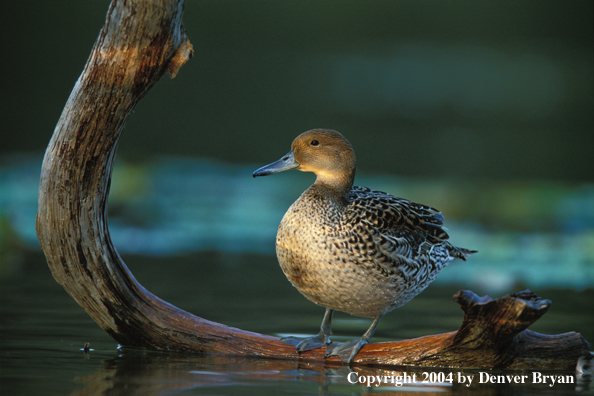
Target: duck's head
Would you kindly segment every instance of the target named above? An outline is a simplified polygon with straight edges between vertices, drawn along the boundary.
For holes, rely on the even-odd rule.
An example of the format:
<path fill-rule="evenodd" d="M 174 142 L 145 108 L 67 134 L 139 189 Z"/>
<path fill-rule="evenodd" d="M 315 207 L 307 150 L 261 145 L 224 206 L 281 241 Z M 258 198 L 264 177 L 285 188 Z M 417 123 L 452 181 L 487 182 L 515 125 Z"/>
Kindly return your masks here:
<path fill-rule="evenodd" d="M 305 172 L 312 172 L 317 175 L 316 184 L 329 186 L 335 189 L 348 191 L 352 186 L 355 177 L 356 163 L 354 151 L 348 140 L 337 131 L 322 129 L 314 129 L 301 134 L 293 141 L 290 152 L 277 161 L 254 171 L 253 176 L 264 176 L 295 169 Z"/>

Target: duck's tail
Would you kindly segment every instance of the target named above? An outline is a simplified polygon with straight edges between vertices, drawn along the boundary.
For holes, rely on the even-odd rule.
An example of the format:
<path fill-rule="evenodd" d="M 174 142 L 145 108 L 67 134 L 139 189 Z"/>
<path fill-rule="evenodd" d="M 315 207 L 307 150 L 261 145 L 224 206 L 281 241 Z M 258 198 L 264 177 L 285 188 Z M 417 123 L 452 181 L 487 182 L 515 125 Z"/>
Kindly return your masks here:
<path fill-rule="evenodd" d="M 450 254 L 455 258 L 458 258 L 466 262 L 466 258 L 473 254 L 478 252 L 479 251 L 469 249 L 452 246 L 454 248 L 450 250 Z"/>

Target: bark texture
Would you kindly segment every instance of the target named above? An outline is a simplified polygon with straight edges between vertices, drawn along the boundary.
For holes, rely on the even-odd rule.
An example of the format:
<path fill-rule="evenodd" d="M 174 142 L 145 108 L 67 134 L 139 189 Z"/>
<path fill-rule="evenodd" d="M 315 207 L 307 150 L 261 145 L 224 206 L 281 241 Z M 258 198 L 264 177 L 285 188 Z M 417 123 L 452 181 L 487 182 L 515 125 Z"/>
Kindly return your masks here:
<path fill-rule="evenodd" d="M 40 183 L 37 234 L 54 277 L 103 329 L 123 346 L 231 355 L 324 361 L 323 350 L 316 350 L 297 355 L 293 347 L 282 344 L 278 338 L 245 331 L 209 321 L 179 309 L 151 294 L 138 283 L 120 258 L 112 243 L 106 221 L 106 208 L 116 148 L 126 121 L 138 102 L 163 74 L 170 73 L 173 78 L 192 54 L 192 47 L 182 26 L 183 0 L 114 0 L 110 6 L 105 23 L 86 65 L 71 94 L 49 144 L 43 163 Z M 589 356 L 589 345 L 577 332 L 548 337 L 525 329 L 545 312 L 550 302 L 539 298 L 528 291 L 494 300 L 467 292 L 458 292 L 455 298 L 466 314 L 459 331 L 410 340 L 365 345 L 355 363 L 370 364 L 518 368 L 573 368 L 581 355 Z M 341 364 L 336 358 L 326 360 L 326 364 Z"/>

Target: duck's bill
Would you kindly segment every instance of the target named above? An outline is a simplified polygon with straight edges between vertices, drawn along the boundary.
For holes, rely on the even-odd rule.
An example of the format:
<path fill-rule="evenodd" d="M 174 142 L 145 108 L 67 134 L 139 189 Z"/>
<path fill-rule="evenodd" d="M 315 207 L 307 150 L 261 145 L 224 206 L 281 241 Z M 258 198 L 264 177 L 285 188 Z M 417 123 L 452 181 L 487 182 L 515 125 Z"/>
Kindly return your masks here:
<path fill-rule="evenodd" d="M 292 150 L 280 159 L 270 164 L 260 168 L 253 172 L 253 177 L 269 175 L 285 171 L 296 169 L 300 166 L 295 160 L 293 150 Z"/>

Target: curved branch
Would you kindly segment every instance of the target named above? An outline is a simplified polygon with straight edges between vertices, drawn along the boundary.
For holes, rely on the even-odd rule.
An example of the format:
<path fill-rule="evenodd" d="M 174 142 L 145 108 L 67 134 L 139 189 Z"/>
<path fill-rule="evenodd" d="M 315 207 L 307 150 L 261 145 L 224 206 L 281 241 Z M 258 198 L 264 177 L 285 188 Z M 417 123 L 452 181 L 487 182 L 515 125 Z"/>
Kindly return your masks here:
<path fill-rule="evenodd" d="M 183 0 L 126 1 L 114 0 L 109 9 L 105 23 L 83 72 L 76 84 L 53 134 L 44 159 L 40 183 L 37 234 L 54 277 L 103 329 L 122 345 L 155 349 L 314 360 L 324 361 L 323 350 L 313 350 L 298 356 L 293 348 L 281 343 L 278 338 L 245 331 L 208 321 L 179 309 L 151 294 L 138 283 L 122 261 L 112 243 L 106 221 L 106 207 L 117 144 L 126 121 L 138 102 L 163 74 L 170 73 L 173 77 L 192 54 L 192 47 L 185 35 L 181 21 Z M 525 313 L 531 299 L 523 295 L 505 297 L 495 305 L 490 298 L 478 298 L 469 291 L 456 297 L 467 314 L 461 329 L 457 332 L 398 342 L 370 344 L 364 347 L 356 359 L 356 363 L 447 366 L 568 368 L 574 366 L 579 356 L 588 353 L 589 345 L 576 332 L 555 336 L 554 340 L 523 330 L 544 312 L 532 316 Z M 565 351 L 566 360 L 559 361 L 560 351 Z"/>

